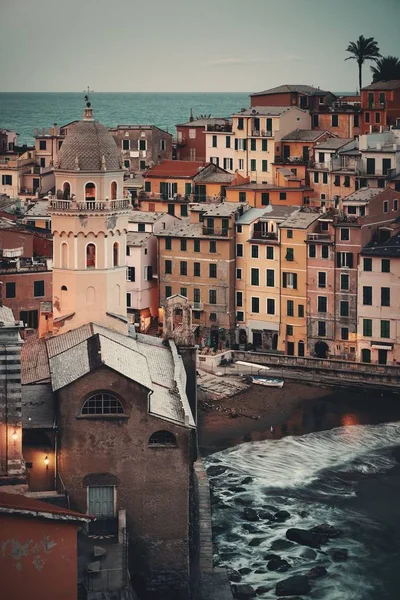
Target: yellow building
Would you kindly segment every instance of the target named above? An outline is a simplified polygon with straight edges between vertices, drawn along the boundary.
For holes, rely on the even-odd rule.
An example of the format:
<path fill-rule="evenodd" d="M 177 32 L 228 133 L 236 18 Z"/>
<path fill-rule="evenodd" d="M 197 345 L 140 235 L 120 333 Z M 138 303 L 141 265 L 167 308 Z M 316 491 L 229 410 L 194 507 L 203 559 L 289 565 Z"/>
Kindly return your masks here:
<path fill-rule="evenodd" d="M 272 165 L 277 157 L 280 158 L 280 141 L 283 136 L 297 128 L 302 129 L 311 129 L 311 118 L 309 112 L 296 107 L 260 106 L 243 110 L 239 113 L 232 115 L 232 132 L 234 136 L 234 170 L 244 177 L 250 177 L 251 183 L 261 183 L 274 184 Z"/>
<path fill-rule="evenodd" d="M 307 347 L 307 246 L 306 242 L 308 233 L 316 231 L 320 214 L 316 212 L 299 211 L 288 217 L 280 226 L 281 304 L 281 320 L 278 349 L 287 355 L 296 356 L 305 356 Z"/>
<path fill-rule="evenodd" d="M 163 306 L 165 299 L 175 295 L 180 295 L 188 298 L 192 306 L 192 322 L 197 328 L 197 338 L 199 343 L 215 346 L 223 345 L 227 338 L 234 339 L 235 319 L 235 220 L 248 208 L 247 204 L 222 203 L 218 204 L 192 204 L 189 217 L 180 221 L 176 226 L 156 234 L 159 239 L 159 307 Z M 162 309 L 160 309 L 160 321 L 163 321 Z"/>
<path fill-rule="evenodd" d="M 279 224 L 284 222 L 288 216 L 299 211 L 299 207 L 293 206 L 269 206 L 262 208 L 252 208 L 245 212 L 236 223 L 236 342 L 240 345 L 250 343 L 256 348 L 267 350 L 277 350 L 280 324 L 280 311 L 281 307 L 280 296 L 281 291 L 280 284 L 280 233 Z"/>

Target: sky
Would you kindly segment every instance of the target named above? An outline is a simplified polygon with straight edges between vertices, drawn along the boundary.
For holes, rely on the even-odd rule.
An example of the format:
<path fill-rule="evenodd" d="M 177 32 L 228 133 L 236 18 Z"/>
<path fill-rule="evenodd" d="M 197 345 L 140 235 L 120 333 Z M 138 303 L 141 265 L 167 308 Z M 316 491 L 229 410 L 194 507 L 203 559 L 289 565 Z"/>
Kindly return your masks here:
<path fill-rule="evenodd" d="M 400 0 L 255 0 L 0 0 L 0 91 L 75 91 L 80 92 L 88 85 L 97 92 L 119 92 L 252 92 L 283 84 L 308 84 L 338 92 L 353 91 L 357 88 L 357 64 L 354 60 L 345 61 L 347 44 L 362 35 L 376 38 L 382 54 L 400 56 L 399 28 L 400 16 Z M 363 85 L 372 82 L 368 63 L 363 69 Z"/>

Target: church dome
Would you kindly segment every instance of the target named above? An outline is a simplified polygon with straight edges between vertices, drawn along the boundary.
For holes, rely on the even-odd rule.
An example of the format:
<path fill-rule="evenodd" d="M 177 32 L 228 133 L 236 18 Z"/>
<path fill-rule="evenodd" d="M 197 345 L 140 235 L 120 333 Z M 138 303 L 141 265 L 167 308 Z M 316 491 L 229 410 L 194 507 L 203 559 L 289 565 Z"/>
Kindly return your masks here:
<path fill-rule="evenodd" d="M 90 107 L 85 110 L 84 119 L 76 123 L 67 134 L 63 142 L 59 152 L 57 168 L 61 170 L 82 171 L 116 171 L 121 169 L 121 158 L 119 150 L 110 132 L 101 124 L 93 119 Z"/>

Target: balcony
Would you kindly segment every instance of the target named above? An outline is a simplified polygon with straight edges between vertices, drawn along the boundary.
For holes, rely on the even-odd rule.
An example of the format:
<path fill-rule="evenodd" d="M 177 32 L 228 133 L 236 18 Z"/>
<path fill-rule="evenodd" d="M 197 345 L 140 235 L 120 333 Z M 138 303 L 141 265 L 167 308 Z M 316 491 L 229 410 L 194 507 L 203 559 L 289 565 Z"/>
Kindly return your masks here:
<path fill-rule="evenodd" d="M 329 242 L 333 242 L 333 237 L 331 234 L 327 233 L 321 233 L 315 232 L 317 233 L 308 233 L 307 236 L 307 241 L 314 242 L 324 242 L 328 243 Z"/>
<path fill-rule="evenodd" d="M 273 136 L 273 132 L 270 130 L 251 130 L 251 136 L 249 137 L 271 137 Z"/>
<path fill-rule="evenodd" d="M 386 103 L 384 102 L 368 102 L 368 110 L 374 109 L 379 110 L 385 109 L 386 105 Z"/>
<path fill-rule="evenodd" d="M 128 210 L 132 207 L 130 201 L 126 199 L 120 200 L 97 201 L 93 200 L 86 201 L 66 200 L 50 200 L 49 209 L 54 212 L 61 211 L 71 212 L 102 211 L 107 211 Z"/>
<path fill-rule="evenodd" d="M 361 224 L 361 220 L 359 217 L 351 215 L 344 214 L 340 214 L 336 216 L 334 220 L 335 224 L 345 224 L 348 226 L 358 226 Z"/>
<path fill-rule="evenodd" d="M 253 231 L 250 239 L 257 240 L 274 241 L 278 242 L 278 234 L 275 232 L 257 231 Z"/>
<path fill-rule="evenodd" d="M 217 124 L 213 125 L 211 124 L 207 125 L 207 132 L 232 132 L 232 123 L 228 123 L 223 125 L 221 124 Z"/>
<path fill-rule="evenodd" d="M 316 169 L 319 170 L 331 170 L 332 163 L 330 162 L 332 161 L 328 161 L 326 162 L 310 162 L 310 168 Z"/>
<path fill-rule="evenodd" d="M 204 303 L 202 302 L 193 302 L 192 305 L 192 310 L 195 311 L 201 312 L 204 311 Z"/>
<path fill-rule="evenodd" d="M 274 162 L 276 164 L 280 164 L 299 165 L 309 165 L 309 160 L 301 156 L 290 156 L 288 157 L 275 157 Z"/>
<path fill-rule="evenodd" d="M 212 228 L 204 226 L 203 225 L 202 233 L 207 236 L 228 237 L 228 233 L 230 229 L 231 228 Z"/>

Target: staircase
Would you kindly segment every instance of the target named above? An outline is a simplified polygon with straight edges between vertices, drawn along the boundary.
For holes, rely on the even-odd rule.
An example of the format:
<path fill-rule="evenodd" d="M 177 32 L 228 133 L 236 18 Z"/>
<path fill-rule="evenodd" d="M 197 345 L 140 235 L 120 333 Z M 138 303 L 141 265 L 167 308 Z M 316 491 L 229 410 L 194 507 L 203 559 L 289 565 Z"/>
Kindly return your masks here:
<path fill-rule="evenodd" d="M 25 496 L 39 500 L 58 507 L 68 509 L 70 508 L 69 503 L 69 497 L 65 494 L 60 494 L 56 491 L 44 491 L 40 492 L 26 492 Z"/>
<path fill-rule="evenodd" d="M 148 335 L 155 337 L 158 337 L 158 331 L 159 333 L 158 324 L 158 317 L 153 317 L 151 323 L 149 327 L 145 333 Z"/>

